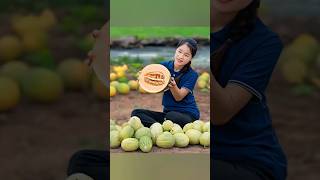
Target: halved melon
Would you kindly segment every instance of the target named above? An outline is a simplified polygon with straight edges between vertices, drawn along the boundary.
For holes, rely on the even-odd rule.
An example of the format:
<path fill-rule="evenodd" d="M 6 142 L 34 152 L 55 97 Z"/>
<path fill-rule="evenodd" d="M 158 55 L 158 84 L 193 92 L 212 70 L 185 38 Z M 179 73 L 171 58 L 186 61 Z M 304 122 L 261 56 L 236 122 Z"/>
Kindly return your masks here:
<path fill-rule="evenodd" d="M 92 54 L 96 57 L 95 58 L 92 63 L 92 66 L 97 76 L 107 88 L 109 85 L 109 74 L 110 72 L 107 63 L 109 60 L 109 45 L 110 43 L 109 38 L 110 40 L 109 33 L 109 24 L 108 22 L 104 24 L 104 26 L 100 29 L 100 33 L 99 37 L 96 40 L 94 46 L 92 50 Z"/>
<path fill-rule="evenodd" d="M 151 65 L 147 65 L 141 72 L 138 79 L 139 79 L 139 85 L 146 91 L 150 93 L 156 93 L 160 92 L 167 87 L 171 77 L 171 75 L 168 69 L 164 66 L 160 64 L 149 64 Z"/>

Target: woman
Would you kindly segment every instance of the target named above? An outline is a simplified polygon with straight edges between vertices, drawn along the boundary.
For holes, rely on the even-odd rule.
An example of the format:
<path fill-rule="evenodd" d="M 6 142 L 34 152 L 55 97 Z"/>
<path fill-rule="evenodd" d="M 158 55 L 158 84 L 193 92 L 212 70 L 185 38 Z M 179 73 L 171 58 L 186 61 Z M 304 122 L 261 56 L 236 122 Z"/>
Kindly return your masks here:
<path fill-rule="evenodd" d="M 197 49 L 197 42 L 192 39 L 185 39 L 180 41 L 176 50 L 173 61 L 168 61 L 160 63 L 165 66 L 170 72 L 172 76 L 168 85 L 168 89 L 164 91 L 163 98 L 162 97 L 163 112 L 157 112 L 149 110 L 143 109 L 134 109 L 130 116 L 135 116 L 139 117 L 141 121 L 144 126 L 149 127 L 156 122 L 162 123 L 166 119 L 178 124 L 183 127 L 186 124 L 194 121 L 199 119 L 200 114 L 193 94 L 193 90 L 197 80 L 198 74 L 191 68 L 191 64 L 192 58 L 196 55 Z"/>
<path fill-rule="evenodd" d="M 93 180 L 91 179 L 98 180 L 106 180 L 110 175 L 109 166 L 110 168 L 110 162 L 109 152 L 105 150 L 80 150 L 73 154 L 69 162 L 67 170 L 67 176 L 68 176 L 67 180 L 82 179 Z M 104 59 L 108 61 L 109 56 L 105 53 L 101 52 L 101 50 L 105 51 L 109 51 L 109 44 L 108 46 L 109 38 L 109 21 L 99 30 L 95 30 L 92 34 L 95 39 L 95 41 L 106 42 L 105 46 L 100 44 L 99 43 L 100 49 L 93 49 L 88 55 L 88 59 L 86 62 L 89 66 L 93 63 L 98 63 L 95 65 L 102 65 L 104 68 L 106 62 L 97 62 L 97 57 L 101 58 L 100 61 Z M 108 68 L 105 69 L 106 73 L 102 73 L 103 69 L 101 70 L 100 75 L 98 71 L 97 73 L 97 68 L 94 68 L 94 64 L 92 65 L 96 72 L 99 77 L 99 74 L 102 81 L 104 78 L 103 74 L 109 74 Z M 100 52 L 102 55 L 99 55 Z M 104 53 L 105 57 L 103 57 Z"/>
<path fill-rule="evenodd" d="M 283 180 L 286 178 L 287 166 L 286 158 L 278 141 L 275 133 L 272 127 L 271 119 L 266 101 L 265 90 L 282 49 L 282 44 L 277 35 L 275 34 L 266 27 L 257 16 L 257 12 L 260 2 L 259 0 L 212 0 L 211 19 L 211 68 L 212 72 L 211 99 L 212 107 L 211 111 L 213 119 L 212 123 L 213 141 L 211 149 L 211 160 L 213 171 L 211 174 L 215 180 L 243 179 L 250 180 Z"/>

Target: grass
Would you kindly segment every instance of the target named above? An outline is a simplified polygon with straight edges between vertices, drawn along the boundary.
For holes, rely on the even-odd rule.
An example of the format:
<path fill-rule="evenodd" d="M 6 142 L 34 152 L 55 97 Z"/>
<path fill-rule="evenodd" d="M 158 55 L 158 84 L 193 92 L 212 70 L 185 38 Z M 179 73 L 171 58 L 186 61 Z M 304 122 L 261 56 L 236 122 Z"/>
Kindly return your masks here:
<path fill-rule="evenodd" d="M 209 38 L 209 36 L 210 28 L 208 27 L 111 27 L 111 38 L 118 38 L 122 37 L 135 36 L 140 39 L 155 38 L 176 37 L 196 37 Z"/>

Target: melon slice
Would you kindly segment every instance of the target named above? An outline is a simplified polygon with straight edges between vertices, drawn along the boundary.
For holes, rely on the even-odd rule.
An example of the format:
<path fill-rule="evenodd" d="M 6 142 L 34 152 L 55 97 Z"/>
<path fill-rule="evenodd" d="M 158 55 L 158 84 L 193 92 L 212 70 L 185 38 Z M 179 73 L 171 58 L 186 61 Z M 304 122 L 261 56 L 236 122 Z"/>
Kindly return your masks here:
<path fill-rule="evenodd" d="M 141 87 L 141 88 L 150 93 L 156 93 L 160 92 L 166 88 L 170 80 L 171 76 L 171 75 L 168 69 L 164 66 L 160 64 L 149 64 L 151 65 L 147 65 L 141 72 L 138 78 L 139 80 L 139 84 Z"/>
<path fill-rule="evenodd" d="M 109 23 L 107 23 L 101 28 L 100 33 L 100 34 L 95 43 L 93 48 L 92 52 L 95 56 L 95 58 L 92 63 L 92 66 L 97 76 L 102 82 L 106 87 L 108 87 L 109 81 L 109 70 L 108 66 L 109 56 L 109 43 L 110 45 L 109 38 Z"/>

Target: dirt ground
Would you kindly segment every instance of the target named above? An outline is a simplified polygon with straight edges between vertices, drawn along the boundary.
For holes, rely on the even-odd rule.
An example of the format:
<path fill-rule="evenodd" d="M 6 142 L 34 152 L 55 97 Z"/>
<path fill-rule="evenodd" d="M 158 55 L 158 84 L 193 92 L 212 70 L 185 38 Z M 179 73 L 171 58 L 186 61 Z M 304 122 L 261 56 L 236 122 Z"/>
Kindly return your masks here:
<path fill-rule="evenodd" d="M 92 96 L 85 93 L 66 93 L 64 98 L 52 105 L 45 105 L 23 102 L 14 110 L 10 112 L 0 114 L 0 165 L 1 163 L 0 173 L 1 179 L 20 180 L 39 179 L 56 180 L 65 179 L 68 161 L 74 152 L 83 149 L 105 149 L 107 137 L 106 129 L 107 119 L 107 104 L 96 100 Z"/>
<path fill-rule="evenodd" d="M 288 159 L 288 180 L 318 180 L 320 177 L 320 123 L 320 113 L 319 109 L 320 103 L 320 91 L 318 90 L 309 96 L 297 96 L 290 92 L 287 84 L 279 77 L 278 73 L 277 71 L 270 84 L 267 95 L 268 96 L 270 111 L 272 115 L 274 128 L 275 128 Z"/>
<path fill-rule="evenodd" d="M 68 161 L 72 154 L 78 150 L 83 149 L 105 149 L 107 130 L 107 106 L 105 102 L 99 102 L 86 93 L 68 93 L 58 102 L 51 105 L 43 105 L 31 103 L 24 101 L 14 110 L 10 112 L 0 114 L 0 156 L 1 162 L 0 174 L 3 179 L 46 179 L 53 180 L 64 179 Z M 282 81 L 277 73 L 270 83 L 267 95 L 270 109 L 273 119 L 273 123 L 282 145 L 288 157 L 289 166 L 288 173 L 288 180 L 315 180 L 320 178 L 320 123 L 319 119 L 320 115 L 319 107 L 320 97 L 320 93 L 316 92 L 309 96 L 297 96 L 291 93 L 287 84 Z M 136 92 L 132 92 L 127 96 L 117 96 L 111 99 L 110 116 L 115 119 L 124 120 L 128 118 L 133 107 L 141 108 L 146 107 L 155 110 L 161 110 L 161 94 L 153 95 L 148 94 L 140 95 Z M 205 120 L 209 120 L 208 94 L 204 93 L 196 92 L 196 97 L 202 113 L 201 119 Z M 166 150 L 154 148 L 154 152 L 173 153 L 187 152 L 190 153 L 208 153 L 210 149 L 204 149 L 198 146 L 194 146 L 186 149 L 180 149 Z"/>

